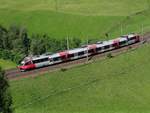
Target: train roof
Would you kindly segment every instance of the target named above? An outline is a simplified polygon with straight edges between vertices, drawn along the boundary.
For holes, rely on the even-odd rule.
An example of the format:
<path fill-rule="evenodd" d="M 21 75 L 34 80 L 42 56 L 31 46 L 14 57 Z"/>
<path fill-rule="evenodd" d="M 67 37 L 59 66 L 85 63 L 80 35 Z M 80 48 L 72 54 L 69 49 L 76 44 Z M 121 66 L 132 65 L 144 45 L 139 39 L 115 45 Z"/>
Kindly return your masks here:
<path fill-rule="evenodd" d="M 81 51 L 85 51 L 86 50 L 86 46 L 85 48 L 76 48 L 68 51 L 69 54 L 77 53 Z"/>
<path fill-rule="evenodd" d="M 129 38 L 136 36 L 135 34 L 129 34 L 128 37 Z"/>
<path fill-rule="evenodd" d="M 50 57 L 46 55 L 47 56 L 42 55 L 40 56 L 31 58 L 33 59 L 31 60 L 37 60 L 42 59 Z"/>
<path fill-rule="evenodd" d="M 49 56 L 49 58 L 59 57 L 60 56 L 59 53 L 55 53 L 55 54 Z"/>
<path fill-rule="evenodd" d="M 25 57 L 23 61 L 27 62 L 33 60 L 37 60 L 41 59 L 48 58 L 48 55 L 41 55 L 37 56 L 33 56 Z"/>
<path fill-rule="evenodd" d="M 129 38 L 136 36 L 138 34 L 132 33 L 127 35 L 123 35 L 120 37 L 124 38 L 128 37 Z"/>

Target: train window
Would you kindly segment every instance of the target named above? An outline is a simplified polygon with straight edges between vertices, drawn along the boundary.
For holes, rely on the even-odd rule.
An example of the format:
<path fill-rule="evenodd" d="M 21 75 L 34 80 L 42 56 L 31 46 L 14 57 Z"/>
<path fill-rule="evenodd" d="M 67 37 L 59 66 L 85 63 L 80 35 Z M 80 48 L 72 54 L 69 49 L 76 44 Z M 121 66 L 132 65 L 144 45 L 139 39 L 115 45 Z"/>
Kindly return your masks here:
<path fill-rule="evenodd" d="M 41 62 L 45 62 L 49 60 L 48 58 L 43 58 L 45 59 L 41 59 Z"/>
<path fill-rule="evenodd" d="M 74 54 L 68 54 L 68 58 L 74 57 Z"/>
<path fill-rule="evenodd" d="M 89 51 L 88 49 L 88 53 L 94 53 L 94 49 L 90 49 Z"/>
<path fill-rule="evenodd" d="M 39 63 L 39 60 L 33 60 L 34 65 L 35 63 Z"/>
<path fill-rule="evenodd" d="M 49 58 L 45 58 L 45 61 L 49 61 Z"/>
<path fill-rule="evenodd" d="M 78 54 L 79 56 L 84 55 L 84 51 L 80 52 Z"/>
<path fill-rule="evenodd" d="M 129 38 L 129 40 L 137 39 L 135 38 L 137 37 L 133 37 Z"/>
<path fill-rule="evenodd" d="M 33 63 L 38 63 L 45 62 L 49 60 L 48 58 L 42 58 L 44 59 L 33 60 Z"/>
<path fill-rule="evenodd" d="M 119 42 L 119 45 L 122 45 L 126 43 L 126 41 L 121 41 L 123 42 Z"/>
<path fill-rule="evenodd" d="M 111 45 L 113 46 L 111 47 L 114 47 L 118 44 L 115 43 Z"/>
<path fill-rule="evenodd" d="M 105 47 L 104 45 L 104 49 L 106 49 L 110 48 L 110 45 L 106 45 Z"/>
<path fill-rule="evenodd" d="M 31 63 L 31 61 L 27 62 L 26 61 L 25 65 L 30 65 Z"/>
<path fill-rule="evenodd" d="M 60 57 L 57 57 L 53 58 L 53 61 L 59 61 L 60 59 Z"/>
<path fill-rule="evenodd" d="M 95 49 L 97 50 L 95 51 L 101 51 L 102 48 L 100 47 Z"/>

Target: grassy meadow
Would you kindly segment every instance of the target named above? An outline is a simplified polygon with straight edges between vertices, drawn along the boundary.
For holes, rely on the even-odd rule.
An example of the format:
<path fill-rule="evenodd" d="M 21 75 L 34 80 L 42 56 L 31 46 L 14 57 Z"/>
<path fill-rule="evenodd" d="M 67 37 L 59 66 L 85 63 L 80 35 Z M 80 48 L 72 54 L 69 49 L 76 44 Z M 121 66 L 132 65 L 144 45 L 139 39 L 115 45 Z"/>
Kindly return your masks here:
<path fill-rule="evenodd" d="M 72 37 L 76 37 L 85 39 L 86 38 L 105 38 L 104 35 L 110 28 L 122 20 L 127 16 L 143 10 L 148 9 L 149 5 L 147 0 L 133 0 L 135 1 L 127 0 L 121 0 L 123 1 L 117 0 L 72 0 L 38 0 L 34 1 L 28 0 L 12 0 L 14 1 L 6 0 L 1 0 L 0 3 L 0 24 L 1 24 L 8 27 L 9 26 L 14 24 L 26 27 L 30 33 L 31 34 L 35 33 L 44 34 L 44 33 L 48 34 L 52 37 L 59 38 L 64 38 L 68 36 L 71 38 Z M 139 24 L 138 21 L 134 22 L 136 25 L 140 26 L 140 22 Z M 146 20 L 145 24 L 150 24 L 150 22 Z M 136 28 L 133 26 L 134 29 L 129 32 L 134 32 Z M 117 31 L 118 33 L 118 28 Z M 120 34 L 120 29 L 119 32 Z"/>
<path fill-rule="evenodd" d="M 0 66 L 4 69 L 8 69 L 15 68 L 17 65 L 13 62 L 6 60 L 0 59 Z"/>
<path fill-rule="evenodd" d="M 149 77 L 150 69 L 150 62 L 149 64 L 150 58 L 149 56 L 150 52 L 150 45 L 146 45 L 134 51 L 129 51 L 129 52 L 118 56 L 111 59 L 101 60 L 94 63 L 81 66 L 68 70 L 64 72 L 61 71 L 55 72 L 34 78 L 30 78 L 24 79 L 17 81 L 12 81 L 10 82 L 13 99 L 14 101 L 15 113 L 150 113 L 149 103 L 150 105 L 150 75 Z"/>
<path fill-rule="evenodd" d="M 1 6 L 0 8 L 3 9 L 13 10 L 22 11 L 40 11 L 38 10 L 47 11 L 56 11 L 64 13 L 78 14 L 85 15 L 106 15 L 110 16 L 119 15 L 128 15 L 135 12 L 140 11 L 150 6 L 147 5 L 148 1 L 147 0 L 139 1 L 141 0 L 136 0 L 132 1 L 128 0 L 121 0 L 123 1 L 117 0 L 78 0 L 39 0 L 35 1 L 27 0 L 21 0 L 23 1 L 17 0 L 12 0 L 14 1 L 6 0 L 1 0 L 0 2 Z"/>

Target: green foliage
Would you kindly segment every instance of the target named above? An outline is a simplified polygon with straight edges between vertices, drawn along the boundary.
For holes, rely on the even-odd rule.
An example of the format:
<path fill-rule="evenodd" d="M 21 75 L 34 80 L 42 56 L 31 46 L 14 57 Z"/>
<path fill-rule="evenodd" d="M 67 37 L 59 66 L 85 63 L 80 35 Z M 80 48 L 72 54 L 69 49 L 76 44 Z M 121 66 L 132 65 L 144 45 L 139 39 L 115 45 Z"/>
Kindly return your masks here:
<path fill-rule="evenodd" d="M 6 75 L 5 77 L 5 73 L 1 68 L 0 66 L 0 113 L 12 113 L 12 108 L 11 107 L 12 103 L 12 99 L 10 94 L 8 90 L 9 85 L 6 78 L 5 79 Z"/>
<path fill-rule="evenodd" d="M 5 27 L 0 26 L 0 58 L 7 59 L 14 61 L 14 62 L 19 63 L 19 62 L 23 57 L 27 55 L 30 47 L 30 38 L 29 40 L 27 32 L 24 28 L 16 26 L 12 26 L 8 29 L 4 28 Z"/>
<path fill-rule="evenodd" d="M 47 45 L 44 45 L 44 41 L 41 39 L 40 38 L 38 35 L 33 37 L 36 37 L 32 39 L 31 44 L 31 50 L 32 54 L 37 55 L 39 55 L 46 52 L 46 48 L 44 47 Z"/>
<path fill-rule="evenodd" d="M 33 35 L 31 39 L 30 52 L 31 54 L 35 55 L 39 55 L 47 52 L 51 52 L 53 53 L 59 51 L 63 51 L 67 49 L 67 39 L 62 39 L 52 38 L 47 35 Z M 73 38 L 68 40 L 70 49 L 78 47 L 80 47 L 82 41 L 80 39 L 76 38 Z"/>
<path fill-rule="evenodd" d="M 113 58 L 112 53 L 108 53 L 107 56 L 108 58 L 112 58 L 112 56 Z"/>

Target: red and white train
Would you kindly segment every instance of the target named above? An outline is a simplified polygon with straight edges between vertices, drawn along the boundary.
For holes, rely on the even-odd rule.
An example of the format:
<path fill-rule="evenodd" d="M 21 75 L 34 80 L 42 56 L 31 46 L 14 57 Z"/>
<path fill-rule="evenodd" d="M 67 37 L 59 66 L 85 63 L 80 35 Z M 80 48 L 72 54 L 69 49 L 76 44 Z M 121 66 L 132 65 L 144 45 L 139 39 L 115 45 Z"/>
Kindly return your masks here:
<path fill-rule="evenodd" d="M 104 52 L 109 51 L 126 46 L 131 45 L 140 41 L 140 36 L 136 34 L 128 34 L 130 35 L 125 35 L 115 39 L 107 41 L 99 42 L 98 42 L 94 44 L 90 44 L 80 48 L 76 48 L 71 50 L 68 50 L 53 54 L 49 55 L 43 55 L 31 57 L 27 57 L 22 61 L 20 66 L 17 67 L 22 71 L 24 71 L 39 68 L 46 66 L 47 66 L 64 62 L 68 61 L 73 60 L 79 59 L 84 57 L 89 56 L 96 54 L 99 54 Z"/>

